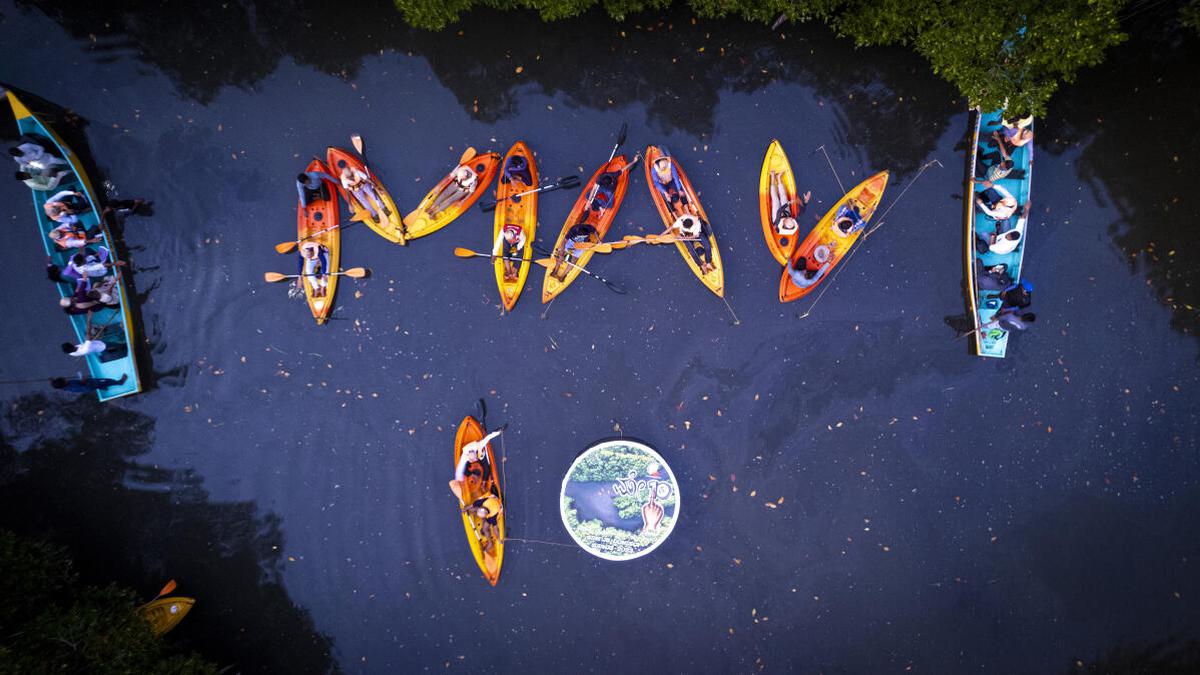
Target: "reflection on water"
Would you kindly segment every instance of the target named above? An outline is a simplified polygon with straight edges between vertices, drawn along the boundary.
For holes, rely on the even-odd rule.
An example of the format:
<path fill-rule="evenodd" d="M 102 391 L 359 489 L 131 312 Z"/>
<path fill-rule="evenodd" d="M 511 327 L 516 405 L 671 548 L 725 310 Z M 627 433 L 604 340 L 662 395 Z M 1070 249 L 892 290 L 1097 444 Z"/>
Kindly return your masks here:
<path fill-rule="evenodd" d="M 9 402 L 0 437 L 0 527 L 35 536 L 46 536 L 68 546 L 86 583 L 103 584 L 111 581 L 148 591 L 175 577 L 185 592 L 198 598 L 197 607 L 171 638 L 184 640 L 211 660 L 243 672 L 326 672 L 332 667 L 331 640 L 315 630 L 310 614 L 294 605 L 281 584 L 284 541 L 278 516 L 260 513 L 251 502 L 210 503 L 201 478 L 190 471 L 177 471 L 137 462 L 154 441 L 155 423 L 150 417 L 83 396 L 72 402 L 31 394 Z"/>
<path fill-rule="evenodd" d="M 335 3 L 313 1 L 206 4 L 182 20 L 174 4 L 149 5 L 131 0 L 69 9 L 61 3 L 24 0 L 21 4 L 45 11 L 77 38 L 91 41 L 98 61 L 129 55 L 164 72 L 184 95 L 206 104 L 225 86 L 252 87 L 274 71 L 283 57 L 353 81 L 365 58 L 390 50 L 424 56 L 440 81 L 475 119 L 490 123 L 516 115 L 522 89 L 533 85 L 574 105 L 601 110 L 638 104 L 645 106 L 648 118 L 666 131 L 680 130 L 703 139 L 713 133 L 720 91 L 749 92 L 790 82 L 813 88 L 818 98 L 840 109 L 839 137 L 865 151 L 872 166 L 889 168 L 901 175 L 914 170 L 931 151 L 959 103 L 950 87 L 929 73 L 926 62 L 903 49 L 858 50 L 819 25 L 803 24 L 775 33 L 760 25 L 733 20 L 698 21 L 683 10 L 661 16 L 645 14 L 625 23 L 614 23 L 599 11 L 574 19 L 554 23 L 550 31 L 533 12 L 521 14 L 474 11 L 452 28 L 435 33 L 407 28 L 390 2 L 367 2 L 348 12 Z M 776 88 L 778 123 L 787 124 L 801 106 L 796 89 Z M 494 28 L 503 17 L 503 35 Z"/>
<path fill-rule="evenodd" d="M 1171 308 L 1173 328 L 1200 338 L 1200 238 L 1195 235 L 1195 224 L 1200 218 L 1200 202 L 1197 198 L 1195 160 L 1200 154 L 1200 110 L 1192 99 L 1180 95 L 1180 84 L 1195 80 L 1195 65 L 1200 58 L 1200 37 L 1178 26 L 1171 15 L 1146 16 L 1131 29 L 1131 41 L 1114 49 L 1103 68 L 1084 71 L 1078 82 L 1052 103 L 1050 120 L 1059 136 L 1044 146 L 1058 155 L 1079 150 L 1078 173 L 1103 199 L 1106 195 L 1120 215 L 1114 222 L 1089 224 L 1098 231 L 1107 230 L 1132 271 L 1154 286 L 1158 299 Z M 1047 204 L 1062 213 L 1070 205 L 1057 200 Z M 1079 260 L 1076 264 L 1087 266 L 1093 261 Z M 1163 14 L 1177 11 L 1168 6 Z"/>

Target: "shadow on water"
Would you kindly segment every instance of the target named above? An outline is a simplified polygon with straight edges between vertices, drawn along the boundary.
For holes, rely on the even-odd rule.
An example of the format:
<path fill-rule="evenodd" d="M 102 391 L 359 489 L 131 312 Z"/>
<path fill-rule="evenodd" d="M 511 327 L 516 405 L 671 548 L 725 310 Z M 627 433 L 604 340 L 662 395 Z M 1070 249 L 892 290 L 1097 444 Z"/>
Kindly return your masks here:
<path fill-rule="evenodd" d="M 41 0 L 20 3 L 46 13 L 78 39 L 89 41 L 100 62 L 130 56 L 163 72 L 184 96 L 207 104 L 226 86 L 251 87 L 274 71 L 283 57 L 348 80 L 355 78 L 365 58 L 386 51 L 408 52 L 426 58 L 438 79 L 476 120 L 491 123 L 516 115 L 519 89 L 533 85 L 576 106 L 600 109 L 642 104 L 651 122 L 667 132 L 678 130 L 701 138 L 713 133 L 720 91 L 751 92 L 776 84 L 793 83 L 813 88 L 820 98 L 837 104 L 841 113 L 839 135 L 847 142 L 865 148 L 871 164 L 904 174 L 916 169 L 931 150 L 961 104 L 950 87 L 930 73 L 926 62 L 904 49 L 859 49 L 816 24 L 790 26 L 782 33 L 738 20 L 698 21 L 681 9 L 660 17 L 646 14 L 618 24 L 598 11 L 547 26 L 533 13 L 475 11 L 446 31 L 436 33 L 409 29 L 389 1 L 365 2 L 349 13 L 336 3 L 231 2 L 204 6 L 182 22 L 175 6 L 126 1 L 79 9 Z M 779 90 L 778 106 L 781 116 L 794 114 L 787 90 Z"/>
<path fill-rule="evenodd" d="M 113 581 L 152 593 L 167 577 L 179 580 L 181 593 L 198 597 L 197 608 L 173 635 L 220 664 L 232 664 L 238 672 L 327 672 L 335 669 L 331 639 L 317 632 L 309 613 L 291 602 L 282 581 L 284 539 L 278 516 L 260 513 L 252 502 L 212 503 L 202 486 L 202 479 L 190 471 L 178 472 L 137 462 L 153 442 L 155 424 L 151 417 L 83 397 L 69 403 L 37 393 L 10 401 L 0 441 L 0 527 L 68 543 L 86 583 L 105 583 Z"/>
<path fill-rule="evenodd" d="M 1103 198 L 1110 200 L 1120 216 L 1113 222 L 1091 224 L 1097 229 L 1105 227 L 1134 274 L 1143 275 L 1154 287 L 1159 300 L 1172 309 L 1172 328 L 1200 339 L 1200 239 L 1194 235 L 1193 223 L 1200 217 L 1195 181 L 1195 160 L 1200 154 L 1200 135 L 1192 131 L 1200 126 L 1200 112 L 1179 88 L 1195 78 L 1195 64 L 1200 57 L 1200 36 L 1177 25 L 1172 4 L 1168 13 L 1143 17 L 1129 28 L 1131 40 L 1112 51 L 1103 67 L 1084 71 L 1078 81 L 1054 101 L 1049 119 L 1058 141 L 1038 145 L 1057 155 L 1082 144 L 1078 165 L 1079 176 Z"/>

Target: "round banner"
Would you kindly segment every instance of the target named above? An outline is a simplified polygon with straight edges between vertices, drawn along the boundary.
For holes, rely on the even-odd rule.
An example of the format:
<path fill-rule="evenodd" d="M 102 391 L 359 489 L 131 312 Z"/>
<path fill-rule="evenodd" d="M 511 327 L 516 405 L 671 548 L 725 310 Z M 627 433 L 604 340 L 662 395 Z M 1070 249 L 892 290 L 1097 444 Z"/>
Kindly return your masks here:
<path fill-rule="evenodd" d="M 590 447 L 576 458 L 564 478 L 560 495 L 560 511 L 564 525 L 573 539 L 586 551 L 604 559 L 618 561 L 631 560 L 651 552 L 670 536 L 679 513 L 679 488 L 673 473 L 659 454 L 643 443 L 623 439 L 600 442 Z"/>

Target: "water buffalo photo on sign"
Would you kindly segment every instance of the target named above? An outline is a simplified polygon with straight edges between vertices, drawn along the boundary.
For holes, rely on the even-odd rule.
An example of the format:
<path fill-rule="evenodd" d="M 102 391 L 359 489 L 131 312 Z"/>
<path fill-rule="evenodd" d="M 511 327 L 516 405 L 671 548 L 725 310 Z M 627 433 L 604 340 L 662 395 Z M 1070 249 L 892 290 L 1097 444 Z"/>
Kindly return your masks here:
<path fill-rule="evenodd" d="M 596 443 L 577 457 L 564 477 L 560 498 L 560 509 L 563 522 L 569 534 L 586 551 L 604 559 L 618 561 L 630 560 L 647 554 L 660 545 L 671 533 L 679 514 L 679 489 L 675 477 L 661 456 L 646 444 L 630 440 L 615 440 Z"/>

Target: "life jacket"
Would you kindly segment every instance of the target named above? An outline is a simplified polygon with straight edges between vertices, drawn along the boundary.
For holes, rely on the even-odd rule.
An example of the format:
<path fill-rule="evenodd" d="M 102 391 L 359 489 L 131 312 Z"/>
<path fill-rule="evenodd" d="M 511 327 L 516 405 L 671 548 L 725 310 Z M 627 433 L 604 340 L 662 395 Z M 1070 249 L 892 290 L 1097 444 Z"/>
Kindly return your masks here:
<path fill-rule="evenodd" d="M 61 226 L 56 228 L 51 232 L 59 232 L 63 234 L 57 238 L 51 237 L 58 246 L 65 248 L 74 248 L 68 243 L 75 241 L 86 241 L 87 237 L 86 233 L 80 231 L 70 226 Z"/>
<path fill-rule="evenodd" d="M 494 495 L 489 493 L 471 503 L 473 509 L 483 509 L 487 512 L 485 518 L 491 518 L 496 516 L 500 512 L 501 504 L 500 500 Z"/>

